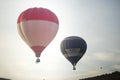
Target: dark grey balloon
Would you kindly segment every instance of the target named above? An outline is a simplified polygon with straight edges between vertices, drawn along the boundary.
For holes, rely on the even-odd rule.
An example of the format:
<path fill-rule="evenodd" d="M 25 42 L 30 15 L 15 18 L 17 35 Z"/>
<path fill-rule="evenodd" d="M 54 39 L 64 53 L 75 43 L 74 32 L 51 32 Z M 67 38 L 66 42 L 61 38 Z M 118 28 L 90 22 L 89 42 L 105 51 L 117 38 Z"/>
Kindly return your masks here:
<path fill-rule="evenodd" d="M 82 38 L 77 36 L 69 36 L 71 37 L 67 37 L 61 42 L 61 46 L 60 44 L 62 54 L 66 57 L 65 58 L 69 60 L 73 66 L 73 70 L 77 70 L 76 69 L 75 67 L 77 63 L 85 53 L 87 49 L 87 45 L 86 41 Z"/>

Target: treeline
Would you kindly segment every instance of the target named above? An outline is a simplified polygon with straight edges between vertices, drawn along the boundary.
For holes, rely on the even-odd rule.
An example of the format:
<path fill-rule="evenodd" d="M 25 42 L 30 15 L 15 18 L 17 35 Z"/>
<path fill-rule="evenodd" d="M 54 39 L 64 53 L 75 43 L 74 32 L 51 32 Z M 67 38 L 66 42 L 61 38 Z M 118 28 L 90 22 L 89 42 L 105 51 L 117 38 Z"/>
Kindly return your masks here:
<path fill-rule="evenodd" d="M 12 80 L 10 79 L 4 78 L 0 78 L 0 80 Z"/>
<path fill-rule="evenodd" d="M 78 79 L 81 80 L 120 80 L 120 72 L 116 71 L 108 74 L 104 74 L 99 76 L 86 78 L 82 79 Z"/>

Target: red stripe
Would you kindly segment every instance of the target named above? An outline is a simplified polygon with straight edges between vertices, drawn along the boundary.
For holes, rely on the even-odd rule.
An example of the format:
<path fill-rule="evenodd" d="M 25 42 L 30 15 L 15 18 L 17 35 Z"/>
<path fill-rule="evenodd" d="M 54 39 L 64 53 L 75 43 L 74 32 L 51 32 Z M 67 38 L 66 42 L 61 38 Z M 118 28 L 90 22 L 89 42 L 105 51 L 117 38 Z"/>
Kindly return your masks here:
<path fill-rule="evenodd" d="M 18 18 L 17 24 L 18 23 L 22 22 L 20 21 L 34 20 L 46 20 L 54 22 L 58 24 L 59 24 L 58 18 L 57 17 L 54 13 L 47 9 L 43 8 L 30 8 L 21 13 L 19 17 Z"/>
<path fill-rule="evenodd" d="M 36 57 L 40 57 L 41 53 L 45 48 L 44 46 L 32 46 L 31 48 L 35 53 Z"/>

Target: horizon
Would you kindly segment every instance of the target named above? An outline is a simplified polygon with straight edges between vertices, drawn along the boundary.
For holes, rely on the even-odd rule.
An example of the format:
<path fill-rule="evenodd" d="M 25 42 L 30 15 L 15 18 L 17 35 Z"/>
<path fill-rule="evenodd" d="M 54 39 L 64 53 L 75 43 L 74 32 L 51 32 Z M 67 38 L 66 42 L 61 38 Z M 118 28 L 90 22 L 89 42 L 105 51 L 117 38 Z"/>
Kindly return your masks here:
<path fill-rule="evenodd" d="M 0 19 L 0 45 L 0 55 L 1 53 L 0 60 L 0 77 L 3 77 L 10 78 L 13 80 L 41 80 L 45 78 L 49 80 L 77 80 L 81 77 L 82 78 L 92 76 L 99 74 L 108 73 L 114 71 L 120 71 L 120 44 L 119 46 L 120 38 L 120 26 L 119 28 L 120 22 L 120 0 L 90 0 L 92 1 L 86 0 L 59 0 L 61 1 L 53 0 L 26 0 L 28 1 L 20 0 L 11 0 L 13 1 L 2 0 L 0 4 L 0 14 L 1 12 Z M 59 28 L 58 32 L 53 40 L 45 49 L 42 53 L 40 58 L 41 62 L 38 64 L 35 63 L 36 58 L 34 53 L 28 46 L 21 38 L 18 33 L 17 28 L 17 20 L 19 15 L 25 10 L 32 7 L 41 7 L 46 8 L 50 10 L 55 13 L 58 18 L 59 22 Z M 78 36 L 84 38 L 87 43 L 87 50 L 83 57 L 80 59 L 76 66 L 76 71 L 72 70 L 72 66 L 70 62 L 63 56 L 60 50 L 60 44 L 62 40 L 69 36 Z"/>

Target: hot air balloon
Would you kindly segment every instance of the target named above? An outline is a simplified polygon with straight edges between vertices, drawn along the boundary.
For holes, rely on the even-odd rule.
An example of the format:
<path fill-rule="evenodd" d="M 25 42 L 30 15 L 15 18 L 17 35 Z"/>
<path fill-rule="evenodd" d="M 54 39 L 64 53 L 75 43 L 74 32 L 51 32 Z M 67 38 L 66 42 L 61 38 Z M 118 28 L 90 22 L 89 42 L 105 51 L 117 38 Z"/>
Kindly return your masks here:
<path fill-rule="evenodd" d="M 51 11 L 45 8 L 38 8 L 34 7 L 36 8 L 30 8 L 22 12 L 19 16 L 17 21 L 17 25 L 18 31 L 21 37 L 34 52 L 36 57 L 37 57 L 36 62 L 40 62 L 39 56 L 40 58 L 41 53 L 48 45 L 53 39 L 56 35 L 59 27 L 59 22 L 57 16 Z"/>
<path fill-rule="evenodd" d="M 80 37 L 74 36 L 69 36 L 71 37 L 67 37 L 62 41 L 60 46 L 61 50 L 62 53 L 67 60 L 70 61 L 70 62 L 73 66 L 73 70 L 77 70 L 76 69 L 75 67 L 77 63 L 82 57 L 86 51 L 87 47 L 87 45 L 85 41 L 85 40 Z"/>

